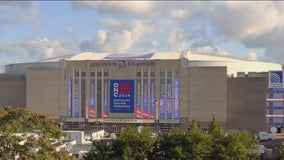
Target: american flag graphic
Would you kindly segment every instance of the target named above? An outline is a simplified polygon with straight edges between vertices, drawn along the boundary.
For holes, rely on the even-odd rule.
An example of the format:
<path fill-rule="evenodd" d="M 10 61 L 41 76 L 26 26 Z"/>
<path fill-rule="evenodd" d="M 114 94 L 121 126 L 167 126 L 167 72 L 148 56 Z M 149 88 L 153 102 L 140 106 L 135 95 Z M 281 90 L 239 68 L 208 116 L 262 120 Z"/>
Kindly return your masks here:
<path fill-rule="evenodd" d="M 148 117 L 148 111 L 144 111 L 143 115 L 144 119 L 147 119 Z"/>
<path fill-rule="evenodd" d="M 90 117 L 95 117 L 96 112 L 94 107 L 91 107 L 90 110 Z"/>
<path fill-rule="evenodd" d="M 141 108 L 137 107 L 136 110 L 136 118 L 141 118 Z"/>
<path fill-rule="evenodd" d="M 155 118 L 155 114 L 153 113 L 151 113 L 150 116 L 151 119 L 154 119 Z"/>
<path fill-rule="evenodd" d="M 104 118 L 108 118 L 109 116 L 107 112 L 104 112 L 103 116 Z"/>
<path fill-rule="evenodd" d="M 129 83 L 120 83 L 118 87 L 118 93 L 121 94 L 130 94 L 131 88 L 131 84 Z"/>

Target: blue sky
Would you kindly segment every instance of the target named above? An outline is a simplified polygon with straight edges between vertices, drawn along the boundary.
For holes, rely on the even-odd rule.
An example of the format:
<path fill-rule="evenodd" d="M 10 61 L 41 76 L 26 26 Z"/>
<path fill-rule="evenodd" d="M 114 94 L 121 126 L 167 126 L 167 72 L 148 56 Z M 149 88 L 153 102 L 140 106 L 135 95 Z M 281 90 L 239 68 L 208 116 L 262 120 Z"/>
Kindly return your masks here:
<path fill-rule="evenodd" d="M 0 71 L 3 70 L 3 66 L 7 64 L 29 62 L 52 57 L 76 53 L 79 51 L 94 50 L 101 52 L 149 52 L 186 50 L 216 54 L 226 55 L 256 60 L 284 63 L 284 45 L 281 44 L 284 42 L 284 2 L 266 2 L 262 1 L 258 2 L 232 1 L 187 1 L 167 2 L 157 1 L 55 1 L 0 1 Z"/>

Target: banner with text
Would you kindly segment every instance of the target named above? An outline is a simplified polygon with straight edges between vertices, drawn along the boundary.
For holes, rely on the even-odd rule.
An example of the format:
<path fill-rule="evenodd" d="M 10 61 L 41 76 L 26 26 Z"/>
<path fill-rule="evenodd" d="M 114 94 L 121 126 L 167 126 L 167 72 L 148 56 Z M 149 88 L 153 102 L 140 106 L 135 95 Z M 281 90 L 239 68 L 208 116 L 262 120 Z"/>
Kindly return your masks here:
<path fill-rule="evenodd" d="M 110 80 L 110 112 L 113 113 L 134 113 L 134 80 Z"/>

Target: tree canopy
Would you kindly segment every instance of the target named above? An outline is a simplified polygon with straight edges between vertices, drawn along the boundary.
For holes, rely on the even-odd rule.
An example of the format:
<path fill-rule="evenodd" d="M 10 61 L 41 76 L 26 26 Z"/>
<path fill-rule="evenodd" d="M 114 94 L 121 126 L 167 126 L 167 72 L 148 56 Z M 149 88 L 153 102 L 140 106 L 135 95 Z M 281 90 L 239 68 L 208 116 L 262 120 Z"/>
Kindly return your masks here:
<path fill-rule="evenodd" d="M 64 150 L 56 151 L 56 149 L 50 142 L 51 139 L 58 140 L 64 135 L 53 119 L 48 116 L 44 115 L 37 114 L 22 108 L 0 107 L 0 147 L 0 159 L 14 159 L 15 156 L 17 156 L 24 160 L 41 159 L 58 160 L 56 159 L 65 160 L 70 160 L 74 159 L 68 152 Z"/>
<path fill-rule="evenodd" d="M 146 159 L 151 160 L 186 160 L 190 159 L 197 160 L 240 160 L 238 159 L 247 160 L 254 160 L 258 159 L 257 154 L 253 151 L 259 142 L 251 133 L 244 131 L 240 131 L 229 134 L 224 134 L 224 131 L 217 117 L 213 117 L 212 122 L 209 126 L 209 134 L 200 129 L 199 121 L 193 119 L 192 123 L 191 130 L 186 132 L 180 129 L 173 129 L 168 133 L 159 133 L 154 139 L 149 130 L 145 129 L 144 128 L 140 134 L 135 128 L 126 128 L 119 133 L 117 139 L 113 140 L 106 148 L 102 147 L 98 147 L 99 144 L 106 146 L 105 143 L 99 142 L 94 143 L 94 147 L 90 152 L 86 154 L 86 157 L 90 159 L 101 156 L 100 153 L 107 153 L 109 158 L 110 159 L 133 160 L 142 160 Z M 109 152 L 101 152 L 106 150 Z"/>

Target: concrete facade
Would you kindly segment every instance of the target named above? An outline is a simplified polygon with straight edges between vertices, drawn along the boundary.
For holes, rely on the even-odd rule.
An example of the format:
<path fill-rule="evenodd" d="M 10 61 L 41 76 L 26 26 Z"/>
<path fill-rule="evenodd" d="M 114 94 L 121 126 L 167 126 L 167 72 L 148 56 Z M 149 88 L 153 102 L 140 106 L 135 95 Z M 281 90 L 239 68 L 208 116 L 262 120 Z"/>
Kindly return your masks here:
<path fill-rule="evenodd" d="M 27 102 L 27 108 L 32 111 L 38 113 L 43 114 L 47 114 L 51 116 L 56 119 L 59 119 L 66 116 L 67 104 L 67 95 L 65 75 L 65 69 L 57 68 L 29 68 L 27 72 L 27 82 L 26 87 L 27 92 L 26 96 Z"/>
<path fill-rule="evenodd" d="M 227 129 L 236 129 L 254 131 L 254 132 L 267 129 L 266 124 L 266 117 L 265 119 L 266 111 L 266 91 L 268 83 L 268 77 L 241 77 L 237 78 L 228 78 L 228 97 L 227 101 L 228 105 L 227 116 L 228 114 L 228 118 Z"/>
<path fill-rule="evenodd" d="M 20 76 L 14 75 L 16 76 L 11 75 L 4 74 L 0 75 L 0 106 L 22 107 L 25 108 L 26 106 L 26 79 L 24 76 Z"/>
<path fill-rule="evenodd" d="M 180 53 L 153 53 L 141 55 L 129 54 L 118 55 L 109 53 L 84 53 L 72 56 L 65 60 L 57 58 L 58 64 L 51 63 L 51 67 L 34 66 L 20 73 L 26 73 L 26 79 L 21 80 L 22 87 L 20 93 L 25 98 L 27 108 L 37 113 L 50 115 L 59 122 L 64 123 L 63 128 L 77 130 L 95 130 L 104 129 L 111 132 L 116 132 L 127 125 L 134 126 L 147 126 L 155 130 L 167 131 L 172 128 L 177 127 L 187 130 L 194 119 L 200 121 L 201 127 L 206 128 L 214 116 L 218 117 L 225 129 L 245 129 L 255 132 L 266 128 L 266 90 L 268 85 L 267 74 L 269 67 L 268 63 L 264 64 L 264 68 L 259 67 L 262 62 L 248 62 L 238 59 L 233 61 L 231 57 L 226 61 L 216 61 L 216 57 L 204 55 L 200 56 Z M 113 88 L 111 82 L 125 80 L 134 84 L 133 105 L 129 106 L 134 110 L 128 112 L 121 111 L 117 112 L 111 111 L 111 92 Z M 240 73 L 244 77 L 237 77 L 242 68 L 233 67 L 239 64 L 250 66 L 248 71 L 263 72 L 267 73 L 262 77 L 256 77 L 259 75 L 252 73 Z M 276 69 L 283 66 L 274 63 L 271 69 Z M 254 63 L 258 65 L 258 71 L 253 67 Z M 9 73 L 16 73 L 10 67 Z M 247 75 L 257 75 L 253 77 Z"/>

